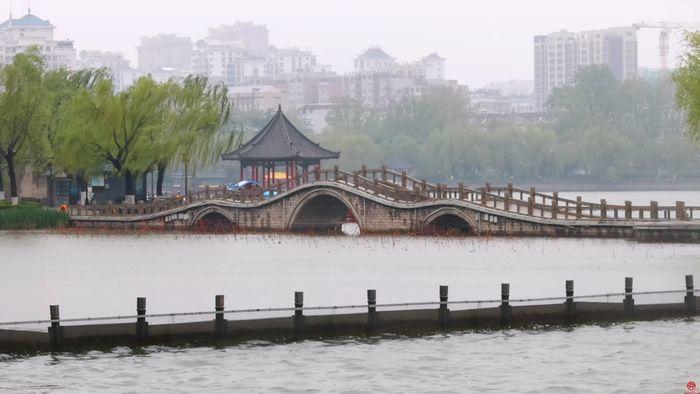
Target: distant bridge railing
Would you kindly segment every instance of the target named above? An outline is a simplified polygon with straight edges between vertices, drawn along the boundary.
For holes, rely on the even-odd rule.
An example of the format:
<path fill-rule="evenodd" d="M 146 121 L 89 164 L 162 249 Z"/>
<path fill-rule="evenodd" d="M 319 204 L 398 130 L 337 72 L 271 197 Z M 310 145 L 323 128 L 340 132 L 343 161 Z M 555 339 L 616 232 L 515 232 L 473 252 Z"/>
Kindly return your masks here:
<path fill-rule="evenodd" d="M 340 183 L 390 201 L 411 203 L 435 200 L 458 200 L 506 212 L 541 218 L 575 220 L 694 220 L 700 206 L 686 206 L 684 202 L 678 200 L 674 206 L 661 206 L 655 201 L 650 201 L 649 205 L 633 205 L 629 200 L 623 205 L 608 204 L 604 198 L 598 203 L 582 201 L 580 196 L 574 200 L 560 197 L 556 191 L 550 194 L 537 192 L 535 188 L 521 189 L 509 184 L 505 186 L 493 186 L 488 183 L 478 188 L 471 188 L 461 183 L 456 186 L 429 182 L 409 176 L 405 171 L 397 172 L 384 167 L 376 169 L 363 166 L 358 170 L 350 172 L 335 167 L 331 169 L 317 169 L 290 179 L 273 181 L 269 187 L 229 191 L 225 186 L 205 186 L 188 193 L 186 198 L 160 199 L 150 203 L 93 205 L 69 207 L 69 215 L 74 216 L 122 216 L 151 215 L 203 200 L 225 200 L 244 203 L 259 202 L 303 185 L 321 181 Z"/>

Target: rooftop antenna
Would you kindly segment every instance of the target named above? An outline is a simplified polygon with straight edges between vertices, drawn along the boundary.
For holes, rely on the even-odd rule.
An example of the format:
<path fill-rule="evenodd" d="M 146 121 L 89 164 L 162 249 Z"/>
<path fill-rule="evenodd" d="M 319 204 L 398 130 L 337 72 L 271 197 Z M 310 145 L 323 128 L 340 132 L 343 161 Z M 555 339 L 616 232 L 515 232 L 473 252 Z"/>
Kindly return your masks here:
<path fill-rule="evenodd" d="M 28 15 L 31 14 L 31 0 L 28 0 Z"/>
<path fill-rule="evenodd" d="M 12 0 L 9 1 L 10 6 L 9 15 L 9 19 L 12 20 Z"/>

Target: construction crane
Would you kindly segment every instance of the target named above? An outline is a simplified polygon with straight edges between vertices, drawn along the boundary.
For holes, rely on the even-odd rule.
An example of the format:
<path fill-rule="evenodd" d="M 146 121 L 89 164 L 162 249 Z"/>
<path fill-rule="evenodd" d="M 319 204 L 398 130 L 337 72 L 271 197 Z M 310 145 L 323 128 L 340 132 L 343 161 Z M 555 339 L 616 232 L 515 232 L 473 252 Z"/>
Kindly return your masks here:
<path fill-rule="evenodd" d="M 675 30 L 700 30 L 700 23 L 684 22 L 661 22 L 643 21 L 632 25 L 638 30 L 642 28 L 653 28 L 660 29 L 659 40 L 660 66 L 662 70 L 668 70 L 669 39 L 669 35 Z"/>

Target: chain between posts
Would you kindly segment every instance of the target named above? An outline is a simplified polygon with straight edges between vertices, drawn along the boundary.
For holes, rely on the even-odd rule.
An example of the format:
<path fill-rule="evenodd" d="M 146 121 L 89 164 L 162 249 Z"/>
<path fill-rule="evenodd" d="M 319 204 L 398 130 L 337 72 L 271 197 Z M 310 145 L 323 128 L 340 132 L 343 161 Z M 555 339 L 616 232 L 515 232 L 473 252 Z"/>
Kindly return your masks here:
<path fill-rule="evenodd" d="M 19 325 L 82 322 L 135 319 L 140 318 L 155 318 L 201 316 L 206 315 L 270 312 L 309 311 L 351 309 L 366 309 L 368 304 L 350 304 L 348 305 L 326 306 L 282 307 L 237 309 L 218 311 L 205 311 L 170 313 L 162 313 L 139 315 L 121 315 L 98 317 L 70 318 L 0 322 L 0 326 Z M 699 293 L 700 289 L 684 290 L 677 290 L 607 293 L 588 295 L 579 295 L 571 297 L 564 296 L 550 297 L 528 298 L 509 299 L 508 303 L 540 302 L 545 301 L 560 301 L 595 298 L 646 295 Z M 390 303 L 376 304 L 374 308 L 428 306 L 481 304 L 500 304 L 502 299 L 496 299 L 441 301 Z"/>

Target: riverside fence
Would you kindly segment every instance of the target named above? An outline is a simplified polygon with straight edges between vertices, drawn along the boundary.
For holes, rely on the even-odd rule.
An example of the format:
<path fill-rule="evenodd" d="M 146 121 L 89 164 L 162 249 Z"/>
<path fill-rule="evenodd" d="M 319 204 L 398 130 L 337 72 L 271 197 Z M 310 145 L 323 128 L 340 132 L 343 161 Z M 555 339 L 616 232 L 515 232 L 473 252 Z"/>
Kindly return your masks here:
<path fill-rule="evenodd" d="M 68 350 L 158 344 L 205 343 L 226 341 L 233 342 L 256 340 L 286 341 L 313 338 L 327 338 L 349 336 L 369 336 L 388 333 L 405 334 L 419 334 L 450 330 L 491 329 L 545 325 L 561 325 L 688 317 L 697 315 L 697 298 L 692 275 L 685 275 L 685 289 L 633 292 L 633 278 L 625 277 L 624 292 L 586 295 L 574 295 L 574 281 L 566 280 L 564 296 L 532 298 L 510 298 L 510 283 L 501 283 L 501 299 L 463 300 L 448 300 L 448 286 L 439 286 L 438 301 L 394 303 L 378 303 L 376 289 L 367 290 L 367 304 L 324 306 L 304 306 L 304 292 L 295 292 L 293 307 L 233 309 L 225 309 L 224 295 L 215 295 L 214 310 L 191 312 L 146 314 L 146 297 L 137 298 L 136 315 L 75 318 L 61 318 L 58 305 L 50 305 L 50 318 L 45 320 L 9 321 L 0 323 L 0 351 Z M 645 295 L 661 295 L 678 298 L 677 302 L 637 304 L 634 297 Z M 206 320 L 163 324 L 151 324 L 147 319 L 210 317 Z M 264 313 L 290 313 L 290 316 L 247 319 L 226 319 L 227 316 Z M 48 325 L 47 331 L 21 330 L 16 327 Z M 620 298 L 621 302 L 602 302 L 590 301 L 602 298 Z M 330 310 L 332 314 L 308 314 Z"/>

